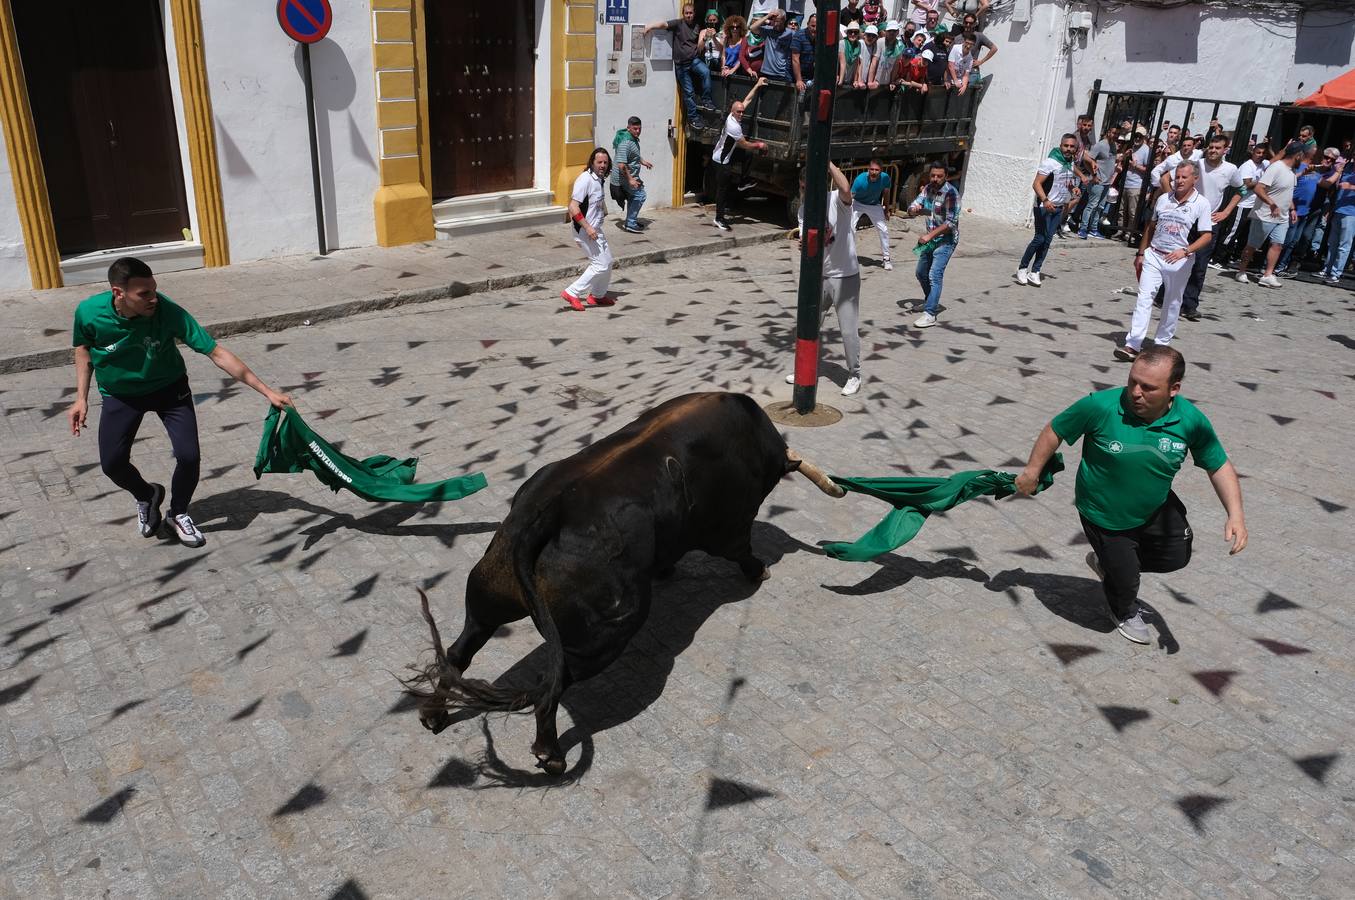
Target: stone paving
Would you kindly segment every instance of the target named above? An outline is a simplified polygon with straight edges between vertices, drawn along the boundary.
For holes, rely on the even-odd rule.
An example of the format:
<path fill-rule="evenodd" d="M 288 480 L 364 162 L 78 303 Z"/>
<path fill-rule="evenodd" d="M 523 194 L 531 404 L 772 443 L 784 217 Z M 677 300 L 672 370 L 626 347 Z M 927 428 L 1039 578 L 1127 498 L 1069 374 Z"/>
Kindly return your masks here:
<path fill-rule="evenodd" d="M 1355 665 L 1350 654 L 1355 492 L 1344 466 L 1355 392 L 1353 293 L 1294 283 L 1275 293 L 1210 276 L 1203 323 L 1183 323 L 1178 344 L 1190 361 L 1185 391 L 1209 413 L 1242 474 L 1252 546 L 1229 559 L 1218 505 L 1204 476 L 1191 468 L 1176 483 L 1198 533 L 1192 566 L 1171 576 L 1145 576 L 1143 597 L 1161 613 L 1159 644 L 1140 648 L 1115 635 L 1084 555 L 1068 473 L 1036 500 L 973 503 L 932 520 L 913 543 L 870 564 L 825 559 L 818 542 L 859 536 L 885 509 L 865 497 L 831 501 L 802 480 L 783 482 L 765 504 L 754 542 L 774 574 L 753 592 L 729 563 L 692 554 L 657 588 L 652 619 L 608 672 L 567 692 L 560 722 L 571 770 L 556 784 L 533 771 L 527 718 L 473 718 L 433 737 L 401 701 L 395 676 L 428 649 L 414 588 L 428 589 L 445 636 L 458 631 L 461 584 L 525 476 L 679 392 L 720 387 L 783 400 L 793 319 L 791 251 L 778 243 L 623 271 L 615 309 L 560 312 L 553 285 L 525 286 L 228 341 L 265 378 L 292 391 L 311 425 L 352 453 L 419 453 L 424 480 L 483 469 L 491 487 L 458 503 L 385 507 L 330 493 L 307 475 L 252 477 L 262 402 L 192 358 L 205 472 L 193 510 L 209 539 L 202 552 L 134 536 L 132 503 L 99 473 L 94 434 L 66 435 L 69 368 L 0 376 L 5 466 L 0 505 L 0 897 L 732 897 L 1349 897 L 1355 880 Z M 842 399 L 840 343 L 830 320 L 820 398 L 847 413 L 839 425 L 790 433 L 791 444 L 839 475 L 889 475 L 1017 465 L 1046 419 L 1086 391 L 1125 379 L 1110 353 L 1130 314 L 1128 250 L 1059 244 L 1041 289 L 1017 287 L 1010 276 L 1026 233 L 966 219 L 939 327 L 912 330 L 918 296 L 902 234 L 898 271 L 866 267 L 863 308 L 866 388 Z M 486 678 L 530 669 L 539 638 L 521 621 L 491 640 L 470 671 Z M 168 478 L 168 441 L 149 421 L 134 456 L 150 477 Z"/>

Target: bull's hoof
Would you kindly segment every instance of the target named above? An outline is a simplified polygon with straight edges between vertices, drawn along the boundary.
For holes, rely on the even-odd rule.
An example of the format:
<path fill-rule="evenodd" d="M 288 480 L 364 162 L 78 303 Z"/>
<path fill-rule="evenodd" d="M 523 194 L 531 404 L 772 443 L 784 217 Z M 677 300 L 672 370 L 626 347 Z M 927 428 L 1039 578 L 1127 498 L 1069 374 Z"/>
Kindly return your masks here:
<path fill-rule="evenodd" d="M 764 566 L 761 571 L 750 579 L 754 583 L 759 583 L 767 581 L 771 578 L 771 573 L 768 567 Z"/>
<path fill-rule="evenodd" d="M 438 734 L 447 728 L 451 723 L 451 716 L 447 711 L 441 710 L 434 711 L 420 711 L 419 718 L 421 725 L 434 734 Z"/>
<path fill-rule="evenodd" d="M 560 757 L 547 757 L 538 759 L 537 766 L 542 769 L 549 775 L 553 777 L 559 777 L 564 773 L 566 766 L 566 759 L 561 755 Z"/>

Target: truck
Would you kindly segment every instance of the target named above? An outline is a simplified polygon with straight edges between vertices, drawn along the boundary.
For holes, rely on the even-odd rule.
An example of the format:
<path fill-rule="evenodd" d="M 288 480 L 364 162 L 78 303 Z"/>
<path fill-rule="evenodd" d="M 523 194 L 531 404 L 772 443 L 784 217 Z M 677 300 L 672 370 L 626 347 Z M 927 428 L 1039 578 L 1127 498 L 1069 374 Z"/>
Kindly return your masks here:
<path fill-rule="evenodd" d="M 895 192 L 914 185 L 924 166 L 934 159 L 944 159 L 959 180 L 973 139 L 978 106 L 992 77 L 972 80 L 964 95 L 935 85 L 926 93 L 913 89 L 857 89 L 839 86 L 835 97 L 832 136 L 832 158 L 845 173 L 863 169 L 872 157 L 883 159 Z M 794 222 L 799 208 L 799 169 L 803 165 L 813 90 L 802 96 L 793 84 L 769 80 L 745 111 L 741 125 L 748 140 L 765 142 L 767 151 L 746 157 L 747 176 L 761 191 L 785 198 L 788 218 Z M 715 188 L 710 157 L 732 102 L 746 96 L 755 82 L 749 77 L 735 75 L 712 79 L 712 96 L 721 115 L 708 117 L 700 128 L 685 123 L 688 189 L 713 201 Z M 887 205 L 896 208 L 895 197 L 887 197 Z"/>

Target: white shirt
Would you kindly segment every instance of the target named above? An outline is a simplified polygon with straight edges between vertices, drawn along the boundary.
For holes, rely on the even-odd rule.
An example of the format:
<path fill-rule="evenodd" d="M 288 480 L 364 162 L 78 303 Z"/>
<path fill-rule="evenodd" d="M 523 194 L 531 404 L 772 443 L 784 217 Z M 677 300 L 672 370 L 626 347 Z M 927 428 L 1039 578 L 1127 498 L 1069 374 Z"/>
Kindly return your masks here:
<path fill-rule="evenodd" d="M 1268 167 L 1257 183 L 1266 187 L 1269 198 L 1279 208 L 1279 215 L 1271 214 L 1269 205 L 1256 201 L 1253 213 L 1254 217 L 1264 222 L 1275 224 L 1288 221 L 1292 202 L 1292 197 L 1297 178 L 1290 166 L 1277 162 Z"/>
<path fill-rule="evenodd" d="M 1159 184 L 1162 177 L 1167 171 L 1174 171 L 1176 166 L 1184 159 L 1179 152 L 1174 152 L 1166 158 L 1152 170 L 1151 177 L 1152 181 L 1155 186 Z M 1203 159 L 1203 152 L 1199 149 L 1192 151 L 1190 159 L 1197 162 Z"/>
<path fill-rule="evenodd" d="M 720 164 L 728 164 L 739 141 L 745 138 L 739 120 L 731 113 L 727 118 L 715 145 L 712 156 L 713 161 Z"/>
<path fill-rule="evenodd" d="M 1136 170 L 1130 169 L 1125 174 L 1125 191 L 1136 191 L 1142 189 L 1142 176 Z M 1145 143 L 1133 152 L 1132 160 L 1140 166 L 1146 167 L 1150 160 L 1149 146 Z"/>
<path fill-rule="evenodd" d="M 956 69 L 956 77 L 962 80 L 970 72 L 973 67 L 974 62 L 972 54 L 968 54 L 964 53 L 962 45 L 954 45 L 951 50 L 948 59 L 949 63 L 954 65 Z"/>
<path fill-rule="evenodd" d="M 859 270 L 851 205 L 843 203 L 836 189 L 831 189 L 827 201 L 827 225 L 831 234 L 823 255 L 823 278 L 849 277 L 859 274 Z M 802 238 L 804 234 L 803 206 L 800 207 L 799 220 Z M 838 225 L 839 219 L 848 224 L 839 231 Z"/>
<path fill-rule="evenodd" d="M 1245 181 L 1258 179 L 1269 165 L 1264 159 L 1259 165 L 1248 158 L 1239 167 L 1240 177 Z M 1248 193 L 1239 204 L 1240 209 L 1252 209 L 1257 201 L 1254 191 Z"/>
<path fill-rule="evenodd" d="M 1173 193 L 1166 193 L 1159 197 L 1154 208 L 1154 217 L 1156 224 L 1150 246 L 1154 250 L 1163 255 L 1179 250 L 1184 250 L 1190 243 L 1192 229 L 1202 232 L 1211 232 L 1213 228 L 1209 203 L 1198 191 L 1193 190 L 1185 201 L 1178 201 Z"/>
<path fill-rule="evenodd" d="M 1071 199 L 1074 185 L 1079 183 L 1077 176 L 1071 168 L 1065 169 L 1057 160 L 1047 157 L 1041 161 L 1037 171 L 1038 176 L 1053 176 L 1052 181 L 1046 189 L 1047 199 L 1055 205 L 1060 206 L 1068 203 Z"/>
<path fill-rule="evenodd" d="M 584 210 L 585 221 L 596 230 L 602 228 L 606 210 L 604 198 L 603 182 L 590 170 L 581 173 L 575 181 L 571 195 L 572 200 L 577 201 Z"/>
<path fill-rule="evenodd" d="M 779 5 L 778 0 L 752 0 L 752 4 L 748 16 L 748 20 L 751 21 L 755 18 L 765 15 L 770 12 L 777 9 Z"/>
<path fill-rule="evenodd" d="M 1200 162 L 1200 178 L 1196 186 L 1211 204 L 1211 212 L 1216 212 L 1221 208 L 1225 191 L 1229 187 L 1241 188 L 1243 184 L 1239 168 L 1226 160 L 1221 160 L 1217 167 L 1210 170 L 1207 162 Z"/>

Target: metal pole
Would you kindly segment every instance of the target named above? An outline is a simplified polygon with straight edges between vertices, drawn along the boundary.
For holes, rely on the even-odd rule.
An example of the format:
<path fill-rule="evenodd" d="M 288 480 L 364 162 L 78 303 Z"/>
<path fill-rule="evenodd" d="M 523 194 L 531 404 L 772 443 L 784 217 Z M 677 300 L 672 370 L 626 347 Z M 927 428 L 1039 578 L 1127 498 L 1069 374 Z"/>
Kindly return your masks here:
<path fill-rule="evenodd" d="M 309 132 L 312 177 L 319 253 L 325 256 L 328 252 L 319 163 L 319 155 L 310 52 L 310 45 L 302 42 L 301 47 L 306 108 Z"/>
<path fill-rule="evenodd" d="M 797 414 L 806 415 L 815 409 L 819 352 L 819 310 L 823 289 L 822 279 L 827 209 L 828 171 L 838 57 L 838 22 L 841 0 L 823 0 L 816 4 L 818 18 L 813 86 L 807 98 L 810 120 L 807 147 L 805 188 L 802 196 L 803 226 L 801 232 L 801 268 L 799 281 L 793 401 Z M 839 227 L 851 227 L 849 219 L 839 216 Z"/>

